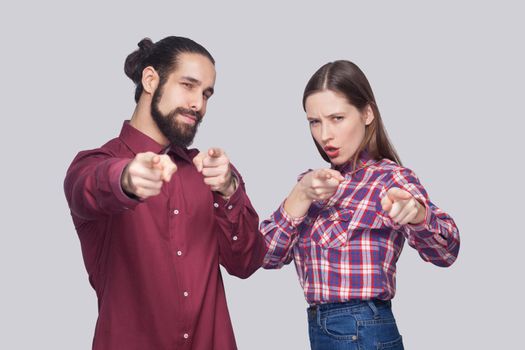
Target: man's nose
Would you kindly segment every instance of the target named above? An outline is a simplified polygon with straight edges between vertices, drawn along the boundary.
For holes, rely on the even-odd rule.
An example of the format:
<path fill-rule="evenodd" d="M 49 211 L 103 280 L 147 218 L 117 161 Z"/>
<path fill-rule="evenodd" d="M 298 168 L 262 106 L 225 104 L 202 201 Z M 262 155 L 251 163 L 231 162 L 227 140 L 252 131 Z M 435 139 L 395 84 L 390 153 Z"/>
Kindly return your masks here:
<path fill-rule="evenodd" d="M 202 94 L 201 93 L 197 93 L 192 96 L 190 104 L 190 108 L 195 111 L 201 111 L 202 107 L 203 109 L 204 102 L 204 98 Z"/>

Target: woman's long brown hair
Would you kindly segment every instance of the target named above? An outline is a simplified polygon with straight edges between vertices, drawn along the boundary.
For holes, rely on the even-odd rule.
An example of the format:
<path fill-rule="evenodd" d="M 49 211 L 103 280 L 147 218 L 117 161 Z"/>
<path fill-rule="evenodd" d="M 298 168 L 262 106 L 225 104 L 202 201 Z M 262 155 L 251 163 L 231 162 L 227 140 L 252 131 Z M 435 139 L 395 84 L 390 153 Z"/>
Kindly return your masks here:
<path fill-rule="evenodd" d="M 354 168 L 361 153 L 365 150 L 372 158 L 377 160 L 387 158 L 401 165 L 401 161 L 395 149 L 388 138 L 385 128 L 370 85 L 366 77 L 359 67 L 350 61 L 343 60 L 339 60 L 334 62 L 330 62 L 324 65 L 314 73 L 306 85 L 303 96 L 303 109 L 305 109 L 305 103 L 307 98 L 314 93 L 326 90 L 330 90 L 344 95 L 350 104 L 356 107 L 359 111 L 363 112 L 368 105 L 374 113 L 374 118 L 372 122 L 366 126 L 364 138 L 353 157 Z M 321 146 L 314 140 L 314 141 L 319 152 L 325 161 L 330 162 L 329 158 L 326 154 Z"/>

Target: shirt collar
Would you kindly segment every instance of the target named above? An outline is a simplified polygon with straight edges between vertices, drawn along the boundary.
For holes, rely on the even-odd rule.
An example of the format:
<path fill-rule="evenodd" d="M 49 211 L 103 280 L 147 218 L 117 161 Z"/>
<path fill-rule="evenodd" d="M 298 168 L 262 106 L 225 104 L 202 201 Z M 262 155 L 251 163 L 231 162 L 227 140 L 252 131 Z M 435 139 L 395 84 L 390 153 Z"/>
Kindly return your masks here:
<path fill-rule="evenodd" d="M 354 168 L 354 160 L 353 158 L 346 162 L 340 165 L 332 166 L 333 169 L 337 170 L 343 175 L 357 170 L 364 167 L 365 166 L 370 162 L 373 160 L 369 153 L 365 150 L 359 154 L 359 156 L 357 161 Z"/>
<path fill-rule="evenodd" d="M 199 152 L 197 149 L 189 149 L 178 146 L 176 146 L 170 145 L 168 149 L 166 151 L 168 154 L 177 156 L 181 158 L 190 162 L 191 163 L 193 159 Z"/>
<path fill-rule="evenodd" d="M 146 152 L 153 152 L 158 154 L 165 153 L 172 154 L 191 162 L 192 160 L 198 153 L 198 149 L 188 149 L 178 146 L 171 145 L 165 146 L 162 145 L 157 142 L 131 125 L 127 119 L 123 124 L 119 137 L 128 147 L 134 154 Z"/>
<path fill-rule="evenodd" d="M 125 143 L 131 151 L 135 154 L 146 152 L 162 153 L 167 148 L 154 140 L 131 125 L 127 119 L 123 124 L 119 137 L 121 141 Z"/>

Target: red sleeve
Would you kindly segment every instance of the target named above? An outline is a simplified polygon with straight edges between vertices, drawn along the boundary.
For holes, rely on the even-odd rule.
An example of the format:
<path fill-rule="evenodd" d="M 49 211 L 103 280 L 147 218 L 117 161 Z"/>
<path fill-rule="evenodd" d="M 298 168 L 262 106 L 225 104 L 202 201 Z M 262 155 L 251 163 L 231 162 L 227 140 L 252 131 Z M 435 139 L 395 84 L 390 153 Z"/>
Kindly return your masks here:
<path fill-rule="evenodd" d="M 236 177 L 239 181 L 239 185 L 235 193 L 226 201 L 219 193 L 214 192 L 214 203 L 219 246 L 220 262 L 226 269 L 231 274 L 241 278 L 247 278 L 261 266 L 266 250 L 264 238 L 260 233 L 258 227 L 259 221 L 258 216 L 249 199 L 245 191 L 245 187 L 241 177 L 237 171 L 233 169 Z"/>
<path fill-rule="evenodd" d="M 86 151 L 81 152 L 77 155 L 68 169 L 64 183 L 64 188 L 67 200 L 72 213 L 79 218 L 86 220 L 91 220 L 123 211 L 127 209 L 134 208 L 141 201 L 129 197 L 124 193 L 121 187 L 121 176 L 124 169 L 131 159 L 115 157 L 102 149 Z"/>

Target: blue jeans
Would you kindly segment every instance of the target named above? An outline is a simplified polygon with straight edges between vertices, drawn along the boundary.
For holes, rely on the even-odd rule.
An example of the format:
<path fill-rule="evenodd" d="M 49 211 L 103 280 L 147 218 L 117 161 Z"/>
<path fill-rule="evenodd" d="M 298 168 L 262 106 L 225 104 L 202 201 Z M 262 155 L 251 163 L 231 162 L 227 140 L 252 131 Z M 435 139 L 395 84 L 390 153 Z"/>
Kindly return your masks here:
<path fill-rule="evenodd" d="M 390 301 L 370 300 L 371 301 L 354 300 L 347 302 L 316 305 L 308 308 L 308 318 L 311 350 L 373 350 L 382 349 L 403 350 L 402 338 L 398 331 L 394 317 L 392 313 Z"/>

